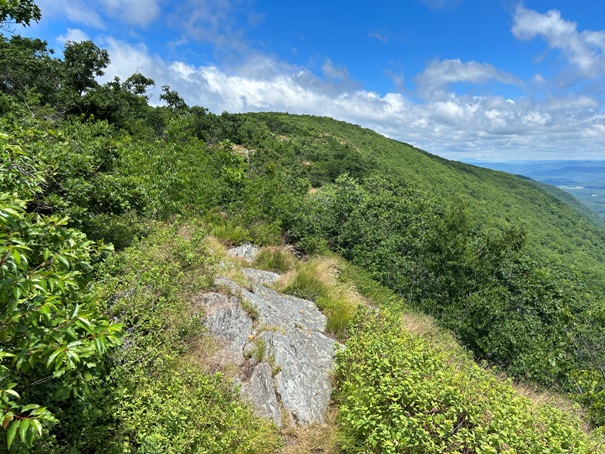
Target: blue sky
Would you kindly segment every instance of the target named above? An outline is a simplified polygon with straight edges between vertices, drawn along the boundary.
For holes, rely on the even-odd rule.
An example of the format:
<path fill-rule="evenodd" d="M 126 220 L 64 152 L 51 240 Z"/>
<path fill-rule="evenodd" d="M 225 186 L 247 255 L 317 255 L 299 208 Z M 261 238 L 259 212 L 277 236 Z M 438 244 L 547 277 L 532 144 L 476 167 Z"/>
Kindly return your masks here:
<path fill-rule="evenodd" d="M 24 33 L 45 39 L 59 52 L 66 40 L 91 39 L 109 51 L 112 62 L 103 80 L 126 77 L 137 71 L 156 80 L 153 103 L 165 83 L 179 92 L 190 105 L 202 105 L 214 112 L 278 111 L 323 115 L 355 123 L 451 159 L 503 161 L 517 159 L 605 159 L 605 2 L 592 0 L 557 1 L 524 0 L 376 0 L 372 2 L 346 1 L 200 0 L 39 0 L 44 19 Z"/>

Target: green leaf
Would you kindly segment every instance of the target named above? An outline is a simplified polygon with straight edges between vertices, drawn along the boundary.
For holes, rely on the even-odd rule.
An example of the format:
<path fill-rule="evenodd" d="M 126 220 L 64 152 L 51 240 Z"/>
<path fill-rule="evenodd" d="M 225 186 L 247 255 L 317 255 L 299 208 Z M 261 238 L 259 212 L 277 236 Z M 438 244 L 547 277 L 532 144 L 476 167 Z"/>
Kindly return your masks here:
<path fill-rule="evenodd" d="M 79 304 L 76 303 L 75 307 L 71 315 L 71 317 L 72 319 L 76 318 L 79 312 L 80 307 Z"/>
<path fill-rule="evenodd" d="M 17 432 L 17 430 L 20 424 L 20 420 L 14 420 L 11 424 L 8 430 L 7 435 L 7 447 L 10 449 Z"/>
<path fill-rule="evenodd" d="M 21 256 L 17 250 L 15 248 L 12 253 L 13 258 L 18 265 L 22 264 L 21 263 Z"/>
<path fill-rule="evenodd" d="M 53 362 L 58 355 L 64 351 L 64 348 L 60 348 L 56 350 L 55 350 L 49 357 L 46 363 L 46 368 L 50 367 Z"/>
<path fill-rule="evenodd" d="M 42 434 L 42 425 L 38 419 L 32 419 L 31 422 L 33 426 L 38 432 L 39 436 L 43 435 Z"/>
<path fill-rule="evenodd" d="M 40 406 L 37 404 L 29 404 L 27 405 L 26 405 L 21 408 L 21 412 L 29 411 L 35 409 L 39 408 Z"/>
<path fill-rule="evenodd" d="M 13 395 L 14 397 L 18 399 L 20 398 L 19 394 L 15 391 L 11 389 L 7 389 L 6 391 L 5 389 L 5 393 Z"/>
<path fill-rule="evenodd" d="M 27 438 L 27 432 L 29 428 L 31 420 L 30 418 L 26 418 L 22 420 L 19 428 L 19 432 L 20 438 L 23 443 L 25 443 Z"/>

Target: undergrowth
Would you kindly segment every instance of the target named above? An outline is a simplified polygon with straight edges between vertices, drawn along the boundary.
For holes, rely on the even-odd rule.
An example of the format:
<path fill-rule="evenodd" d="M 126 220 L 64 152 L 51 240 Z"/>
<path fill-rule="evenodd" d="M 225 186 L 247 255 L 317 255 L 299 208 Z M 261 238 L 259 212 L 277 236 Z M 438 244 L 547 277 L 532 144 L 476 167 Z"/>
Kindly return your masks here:
<path fill-rule="evenodd" d="M 86 407 L 75 413 L 88 417 L 75 419 L 63 418 L 71 433 L 78 435 L 71 440 L 49 440 L 38 452 L 86 452 L 99 446 L 99 441 L 104 440 L 104 452 L 127 453 L 199 453 L 275 453 L 281 444 L 279 433 L 271 423 L 254 416 L 249 406 L 241 402 L 231 382 L 220 373 L 211 373 L 193 361 L 192 357 L 205 357 L 204 353 L 195 350 L 213 348 L 214 343 L 206 341 L 199 310 L 192 303 L 192 296 L 212 286 L 217 261 L 204 241 L 206 230 L 203 225 L 193 222 L 177 222 L 171 226 L 161 223 L 154 225 L 146 238 L 112 257 L 98 270 L 100 281 L 97 291 L 100 297 L 108 301 L 110 313 L 128 328 L 123 346 L 106 365 L 107 373 L 103 382 L 94 389 Z"/>
<path fill-rule="evenodd" d="M 339 405 L 339 425 L 343 450 L 348 453 L 441 453 L 446 452 L 469 453 L 567 453 L 603 452 L 602 439 L 584 432 L 581 420 L 574 415 L 557 409 L 550 405 L 537 404 L 519 394 L 509 381 L 499 379 L 493 373 L 478 366 L 464 350 L 427 341 L 417 333 L 410 333 L 403 322 L 401 314 L 384 310 L 379 314 L 366 312 L 359 315 L 345 349 L 338 354 L 338 387 L 336 398 Z"/>

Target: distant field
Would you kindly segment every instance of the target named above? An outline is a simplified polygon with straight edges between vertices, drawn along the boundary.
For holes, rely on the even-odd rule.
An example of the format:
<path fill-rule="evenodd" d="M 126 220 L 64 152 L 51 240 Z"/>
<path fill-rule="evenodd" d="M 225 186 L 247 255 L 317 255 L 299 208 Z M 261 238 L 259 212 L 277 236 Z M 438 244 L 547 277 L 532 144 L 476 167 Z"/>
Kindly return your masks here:
<path fill-rule="evenodd" d="M 586 187 L 581 189 L 579 188 L 565 187 L 559 186 L 560 188 L 573 195 L 590 209 L 605 218 L 605 189 L 591 189 Z"/>
<path fill-rule="evenodd" d="M 471 164 L 505 172 L 525 176 L 535 180 L 555 186 L 574 196 L 591 210 L 605 219 L 605 161 L 589 161 L 575 160 L 573 161 L 515 161 L 503 163 L 477 162 L 468 162 Z"/>

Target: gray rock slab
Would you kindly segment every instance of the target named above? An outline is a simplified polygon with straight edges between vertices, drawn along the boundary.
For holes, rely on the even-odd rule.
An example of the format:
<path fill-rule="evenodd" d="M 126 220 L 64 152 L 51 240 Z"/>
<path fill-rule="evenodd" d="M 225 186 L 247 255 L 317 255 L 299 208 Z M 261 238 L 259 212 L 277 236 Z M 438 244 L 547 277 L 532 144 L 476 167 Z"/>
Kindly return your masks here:
<path fill-rule="evenodd" d="M 281 412 L 274 388 L 271 366 L 264 361 L 256 366 L 249 381 L 241 385 L 241 392 L 244 400 L 251 404 L 256 415 L 264 418 L 273 420 L 279 427 L 282 423 L 281 418 Z"/>
<path fill-rule="evenodd" d="M 323 334 L 327 320 L 313 302 L 280 293 L 270 289 L 249 278 L 253 282 L 251 291 L 228 278 L 219 277 L 214 282 L 228 289 L 232 297 L 216 293 L 200 297 L 207 316 L 206 324 L 211 333 L 238 348 L 242 374 L 240 378 L 243 397 L 253 405 L 257 414 L 274 421 L 279 425 L 283 424 L 282 411 L 286 413 L 293 424 L 306 425 L 324 421 L 331 394 L 331 373 L 333 369 L 335 351 L 341 345 Z M 244 349 L 250 356 L 258 346 L 258 342 L 253 343 L 249 340 L 258 330 L 263 331 L 255 338 L 265 344 L 263 360 L 257 364 L 252 359 L 245 361 L 243 355 Z M 258 313 L 254 323 L 243 307 Z M 279 370 L 274 377 L 270 374 L 272 365 Z M 250 276 L 258 276 L 253 272 L 248 272 Z"/>
<path fill-rule="evenodd" d="M 274 284 L 280 277 L 280 275 L 276 273 L 268 271 L 260 270 L 249 268 L 242 268 L 241 271 L 244 275 L 251 283 L 265 286 Z"/>
<path fill-rule="evenodd" d="M 240 286 L 228 278 L 220 277 L 215 280 L 216 284 L 226 287 L 232 294 L 240 298 L 258 313 L 258 320 L 261 325 L 278 327 L 286 329 L 297 327 L 314 331 L 326 331 L 327 319 L 312 302 L 280 293 L 260 285 L 253 285 L 253 293 Z"/>
<path fill-rule="evenodd" d="M 227 251 L 227 254 L 230 256 L 243 259 L 249 263 L 253 262 L 260 251 L 259 249 L 249 244 L 245 244 L 238 247 L 232 248 Z"/>
<path fill-rule="evenodd" d="M 226 295 L 218 293 L 209 293 L 198 296 L 197 301 L 201 304 L 204 309 L 204 322 L 210 334 L 222 341 L 225 349 L 235 354 L 231 356 L 236 365 L 244 361 L 243 351 L 244 345 L 248 342 L 248 338 L 251 332 L 253 323 L 249 315 L 242 307 L 239 301 L 236 297 L 227 297 Z"/>
<path fill-rule="evenodd" d="M 307 425 L 317 422 L 324 422 L 327 409 L 330 401 L 331 389 L 330 375 L 333 367 L 335 346 L 337 342 L 320 333 L 304 331 L 295 327 L 286 333 L 275 331 L 264 331 L 258 337 L 265 342 L 265 355 L 272 360 L 279 371 L 274 378 L 279 396 L 285 411 L 291 416 L 292 421 L 300 425 Z"/>
<path fill-rule="evenodd" d="M 226 277 L 215 277 L 214 284 L 218 286 L 224 287 L 229 291 L 231 295 L 238 296 L 240 294 L 242 287 L 240 286 L 232 280 Z"/>
<path fill-rule="evenodd" d="M 320 312 L 316 305 L 312 302 L 291 296 L 281 294 L 271 289 L 258 285 L 253 285 L 253 291 L 256 296 L 262 298 L 269 309 L 267 312 L 267 323 L 276 326 L 287 328 L 297 327 L 314 331 L 325 331 L 327 323 L 327 319 L 325 315 Z M 259 309 L 261 316 L 261 320 L 264 321 L 263 312 Z"/>

